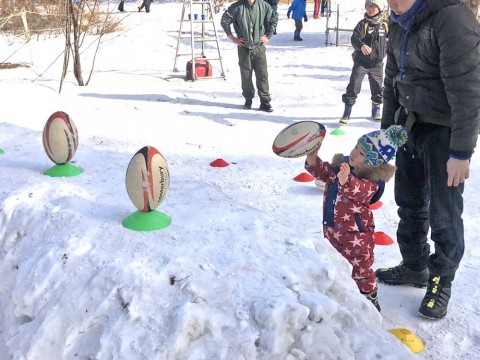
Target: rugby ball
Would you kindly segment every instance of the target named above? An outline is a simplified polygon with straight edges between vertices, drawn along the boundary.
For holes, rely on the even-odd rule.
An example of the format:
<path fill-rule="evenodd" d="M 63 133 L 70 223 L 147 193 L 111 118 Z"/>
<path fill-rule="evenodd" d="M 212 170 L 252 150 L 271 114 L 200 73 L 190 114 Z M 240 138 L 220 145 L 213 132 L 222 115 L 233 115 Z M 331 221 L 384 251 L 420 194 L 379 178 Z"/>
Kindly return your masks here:
<path fill-rule="evenodd" d="M 275 139 L 272 146 L 272 149 L 275 154 L 281 157 L 288 158 L 297 158 L 308 154 L 309 153 L 322 143 L 326 133 L 326 129 L 324 125 L 313 121 L 301 121 L 287 127 L 280 132 Z"/>
<path fill-rule="evenodd" d="M 137 209 L 143 212 L 149 212 L 155 210 L 162 202 L 165 198 L 169 187 L 169 175 L 168 166 L 165 159 L 157 149 L 151 146 L 145 146 L 136 153 L 132 158 L 128 166 L 126 174 L 126 187 L 129 198 Z"/>
<path fill-rule="evenodd" d="M 48 157 L 55 163 L 60 165 L 65 164 L 71 161 L 78 147 L 78 134 L 76 126 L 68 114 L 62 111 L 57 111 L 50 116 L 44 127 L 42 140 L 45 151 Z"/>

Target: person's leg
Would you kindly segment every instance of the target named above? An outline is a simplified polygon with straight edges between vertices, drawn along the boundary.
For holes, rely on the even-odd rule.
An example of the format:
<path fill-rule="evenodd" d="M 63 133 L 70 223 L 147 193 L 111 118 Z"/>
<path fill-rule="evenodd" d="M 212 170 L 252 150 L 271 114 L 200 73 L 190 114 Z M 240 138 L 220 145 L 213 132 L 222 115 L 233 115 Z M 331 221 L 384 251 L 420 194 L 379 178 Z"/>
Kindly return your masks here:
<path fill-rule="evenodd" d="M 252 60 L 252 66 L 255 72 L 257 90 L 262 104 L 270 104 L 271 98 L 269 92 L 268 72 L 267 65 L 266 51 L 266 47 L 263 45 L 251 51 L 253 52 Z"/>
<path fill-rule="evenodd" d="M 342 95 L 342 100 L 346 105 L 351 107 L 355 104 L 357 96 L 360 92 L 363 80 L 368 71 L 362 66 L 354 63 L 351 74 L 349 83 L 346 89 L 346 93 Z"/>
<path fill-rule="evenodd" d="M 252 79 L 253 71 L 251 57 L 251 50 L 247 49 L 248 48 L 237 46 L 238 54 L 240 71 L 242 88 L 242 94 L 246 100 L 251 102 L 255 94 L 255 90 Z"/>
<path fill-rule="evenodd" d="M 377 294 L 378 287 L 375 274 L 373 271 L 372 267 L 374 260 L 374 232 L 358 232 L 356 233 L 350 233 L 341 239 L 342 246 L 341 251 L 342 255 L 347 259 L 352 266 L 352 278 L 356 283 L 358 288 L 362 294 L 366 296 L 379 311 L 381 311 Z"/>
<path fill-rule="evenodd" d="M 313 18 L 316 19 L 318 18 L 319 10 L 319 2 L 322 0 L 314 0 L 314 7 Z"/>
<path fill-rule="evenodd" d="M 121 0 L 119 4 L 118 9 L 120 12 L 124 12 L 124 0 Z"/>
<path fill-rule="evenodd" d="M 323 16 L 325 15 L 325 11 L 327 3 L 327 0 L 322 0 L 321 5 L 321 15 Z"/>
<path fill-rule="evenodd" d="M 438 276 L 448 277 L 452 281 L 464 253 L 464 230 L 462 217 L 463 207 L 463 196 L 464 184 L 455 187 L 447 185 L 448 174 L 446 170 L 446 164 L 449 158 L 450 128 L 428 124 L 422 124 L 415 139 L 418 143 L 418 153 L 425 167 L 425 175 L 429 192 L 430 202 L 429 216 L 431 231 L 431 238 L 435 245 L 435 251 L 428 259 L 428 265 L 431 276 Z"/>
<path fill-rule="evenodd" d="M 380 104 L 383 102 L 383 65 L 380 65 L 373 68 L 369 69 L 368 73 L 368 77 L 370 86 L 371 94 L 371 99 L 373 103 Z"/>
<path fill-rule="evenodd" d="M 273 5 L 271 6 L 273 11 L 276 15 L 278 21 L 278 5 Z M 273 35 L 276 35 L 277 34 L 276 27 L 273 33 Z"/>
<path fill-rule="evenodd" d="M 449 148 L 451 133 L 451 128 L 423 123 L 418 126 L 414 140 L 418 145 L 418 153 L 424 164 L 426 179 L 430 197 L 430 208 L 429 215 L 431 231 L 431 238 L 435 245 L 435 252 L 429 256 L 427 263 L 430 273 L 427 290 L 419 309 L 419 315 L 431 319 L 441 319 L 447 314 L 449 300 L 451 296 L 452 282 L 464 253 L 464 230 L 462 217 L 463 207 L 463 196 L 464 184 L 449 187 L 447 183 L 448 176 L 446 165 L 449 158 Z"/>
<path fill-rule="evenodd" d="M 144 1 L 145 5 L 145 8 L 147 13 L 151 12 L 150 11 L 151 0 L 146 0 Z"/>
<path fill-rule="evenodd" d="M 302 20 L 298 20 L 294 19 L 295 25 L 294 40 L 300 40 L 300 34 L 303 27 L 303 25 Z"/>
<path fill-rule="evenodd" d="M 406 144 L 398 149 L 396 156 L 396 167 L 394 191 L 396 204 L 399 206 L 398 213 L 400 219 L 397 230 L 397 240 L 403 260 L 404 265 L 408 268 L 415 271 L 421 271 L 427 268 L 427 260 L 430 253 L 430 248 L 427 242 L 427 236 L 429 229 L 429 218 L 428 214 L 429 206 L 429 198 L 425 176 L 424 164 L 416 152 L 415 147 L 415 143 L 412 139 L 417 130 L 415 127 L 410 134 Z"/>
<path fill-rule="evenodd" d="M 341 242 L 343 243 L 342 254 L 349 262 L 352 266 L 352 277 L 356 283 L 360 291 L 365 294 L 377 291 L 378 288 L 375 275 L 372 269 L 372 267 L 374 260 L 374 254 L 373 250 L 374 246 L 374 236 L 373 232 L 368 232 L 362 233 L 359 232 L 355 233 L 349 233 Z"/>

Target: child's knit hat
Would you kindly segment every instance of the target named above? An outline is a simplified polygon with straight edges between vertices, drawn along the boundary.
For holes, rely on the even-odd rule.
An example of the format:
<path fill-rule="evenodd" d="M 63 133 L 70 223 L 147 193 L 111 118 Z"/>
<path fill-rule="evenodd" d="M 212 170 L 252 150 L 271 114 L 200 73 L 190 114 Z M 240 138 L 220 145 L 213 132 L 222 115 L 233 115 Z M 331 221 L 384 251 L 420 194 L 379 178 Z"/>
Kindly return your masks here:
<path fill-rule="evenodd" d="M 375 5 L 380 9 L 378 10 L 383 11 L 386 7 L 385 0 L 366 0 L 365 3 L 365 7 L 366 9 L 367 5 Z"/>
<path fill-rule="evenodd" d="M 406 142 L 408 137 L 407 131 L 401 125 L 393 125 L 388 128 L 371 132 L 364 135 L 359 138 L 358 143 L 362 146 L 366 153 L 365 164 L 377 166 L 389 162 L 395 154 L 398 148 Z"/>

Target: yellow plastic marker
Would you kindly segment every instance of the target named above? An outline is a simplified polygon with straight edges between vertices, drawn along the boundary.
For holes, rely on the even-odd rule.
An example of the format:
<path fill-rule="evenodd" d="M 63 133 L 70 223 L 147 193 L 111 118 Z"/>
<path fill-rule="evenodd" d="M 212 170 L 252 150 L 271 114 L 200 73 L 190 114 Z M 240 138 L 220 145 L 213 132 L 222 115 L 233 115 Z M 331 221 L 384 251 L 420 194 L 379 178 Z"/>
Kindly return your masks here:
<path fill-rule="evenodd" d="M 424 344 L 420 338 L 416 335 L 407 329 L 403 328 L 397 328 L 399 329 L 395 329 L 387 330 L 401 340 L 401 342 L 405 344 L 412 352 L 416 353 L 420 352 L 425 349 L 424 348 Z"/>

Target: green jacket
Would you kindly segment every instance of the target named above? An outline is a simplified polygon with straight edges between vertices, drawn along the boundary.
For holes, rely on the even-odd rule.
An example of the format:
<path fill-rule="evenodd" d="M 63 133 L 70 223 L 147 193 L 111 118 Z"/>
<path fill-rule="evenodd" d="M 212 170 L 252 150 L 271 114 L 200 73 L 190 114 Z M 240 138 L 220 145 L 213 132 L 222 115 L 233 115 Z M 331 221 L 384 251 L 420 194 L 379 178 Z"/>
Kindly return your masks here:
<path fill-rule="evenodd" d="M 270 39 L 275 31 L 278 21 L 278 14 L 273 11 L 270 5 L 263 0 L 256 0 L 252 6 L 245 0 L 238 0 L 227 9 L 222 16 L 221 25 L 227 35 L 232 35 L 231 25 L 233 25 L 237 38 L 243 38 L 245 41 L 245 47 L 250 49 L 262 46 L 260 39 L 263 35 Z"/>

